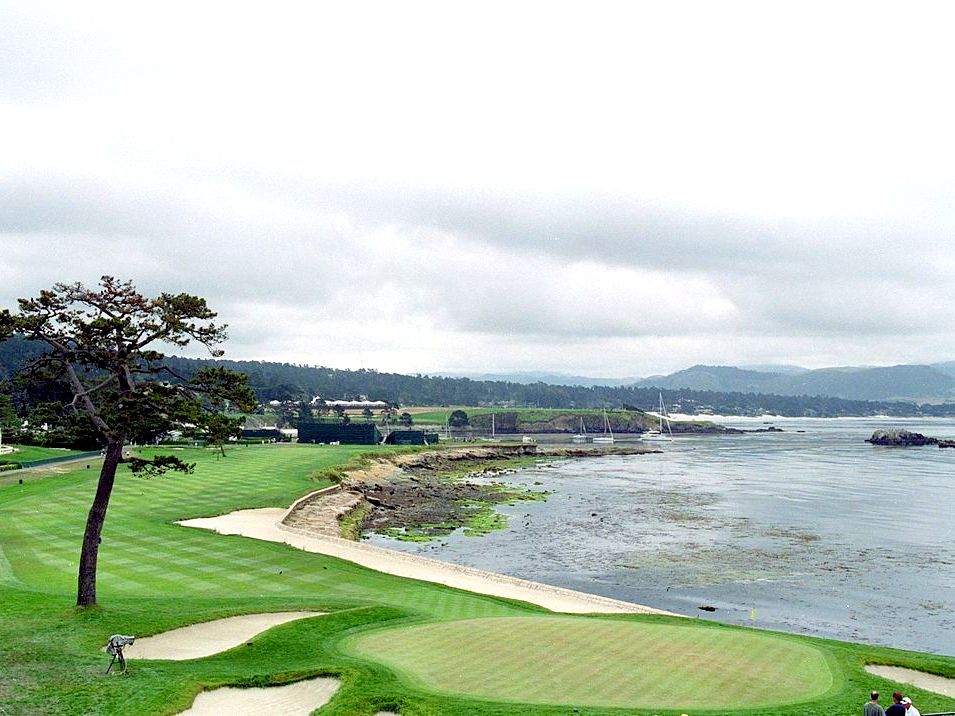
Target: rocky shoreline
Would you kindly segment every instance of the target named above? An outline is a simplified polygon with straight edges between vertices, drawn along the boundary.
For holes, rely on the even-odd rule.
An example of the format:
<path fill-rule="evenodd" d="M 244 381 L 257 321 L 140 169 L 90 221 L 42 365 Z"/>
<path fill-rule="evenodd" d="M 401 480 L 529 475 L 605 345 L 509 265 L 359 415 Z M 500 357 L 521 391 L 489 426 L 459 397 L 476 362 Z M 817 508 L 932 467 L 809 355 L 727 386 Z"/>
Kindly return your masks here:
<path fill-rule="evenodd" d="M 604 414 L 596 411 L 585 413 L 577 411 L 557 412 L 546 417 L 531 417 L 520 411 L 496 411 L 493 416 L 493 429 L 498 435 L 543 434 L 577 434 L 583 428 L 588 434 L 601 434 L 604 430 Z M 613 433 L 637 435 L 659 428 L 659 419 L 657 415 L 637 410 L 611 410 L 606 412 L 606 418 Z M 708 420 L 669 420 L 673 434 L 738 434 L 745 431 L 727 427 Z M 461 429 L 462 434 L 490 434 L 492 430 L 492 414 L 478 414 L 470 417 L 468 426 Z"/>
<path fill-rule="evenodd" d="M 371 531 L 404 540 L 426 541 L 441 537 L 461 528 L 468 534 L 480 534 L 506 526 L 506 517 L 495 510 L 494 506 L 522 501 L 546 499 L 546 493 L 512 486 L 494 478 L 542 458 L 577 458 L 608 455 L 629 455 L 659 452 L 642 446 L 584 447 L 550 447 L 522 444 L 518 445 L 468 446 L 384 456 L 359 469 L 347 471 L 338 486 L 317 492 L 297 505 L 284 520 L 285 525 L 323 535 L 358 539 L 363 531 Z"/>
<path fill-rule="evenodd" d="M 923 435 L 923 434 L 902 429 L 887 430 L 883 429 L 875 431 L 871 437 L 865 440 L 869 443 L 875 445 L 897 447 L 905 447 L 935 445 L 940 448 L 955 448 L 955 440 L 937 438 Z"/>

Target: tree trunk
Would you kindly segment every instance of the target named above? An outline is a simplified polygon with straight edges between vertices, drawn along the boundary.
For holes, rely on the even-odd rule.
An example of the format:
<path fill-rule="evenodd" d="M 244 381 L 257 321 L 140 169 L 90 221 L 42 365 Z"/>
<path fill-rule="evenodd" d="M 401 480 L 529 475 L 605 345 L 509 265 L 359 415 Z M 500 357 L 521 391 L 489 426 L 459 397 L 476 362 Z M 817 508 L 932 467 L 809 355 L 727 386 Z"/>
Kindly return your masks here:
<path fill-rule="evenodd" d="M 101 470 L 95 496 L 89 512 L 85 530 L 79 564 L 78 579 L 77 606 L 90 606 L 96 604 L 96 570 L 100 538 L 118 465 L 122 460 L 123 439 L 111 440 L 107 444 L 104 461 Z"/>

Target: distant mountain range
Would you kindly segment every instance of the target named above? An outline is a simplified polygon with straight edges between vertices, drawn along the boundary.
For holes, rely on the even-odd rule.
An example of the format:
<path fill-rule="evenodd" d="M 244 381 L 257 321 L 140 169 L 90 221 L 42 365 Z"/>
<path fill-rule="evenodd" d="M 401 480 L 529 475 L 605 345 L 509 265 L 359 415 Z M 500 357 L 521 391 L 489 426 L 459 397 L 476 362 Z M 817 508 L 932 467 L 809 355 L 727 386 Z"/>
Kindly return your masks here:
<path fill-rule="evenodd" d="M 363 369 L 357 371 L 271 362 L 207 360 L 167 357 L 166 363 L 180 375 L 190 375 L 206 365 L 221 365 L 246 374 L 259 400 L 296 400 L 317 395 L 338 398 L 365 396 L 404 405 L 434 405 L 569 408 L 615 408 L 656 409 L 660 390 L 668 405 L 683 412 L 730 415 L 774 414 L 796 416 L 897 415 L 955 416 L 955 362 L 885 367 L 851 367 L 810 370 L 796 366 L 764 367 L 697 366 L 668 375 L 645 378 L 596 378 L 547 372 L 452 377 L 385 373 Z M 51 398 L 43 397 L 51 388 L 25 390 L 23 386 L 5 381 L 43 348 L 15 336 L 0 343 L 0 393 L 12 396 L 19 410 Z"/>
<path fill-rule="evenodd" d="M 535 383 L 543 383 L 551 385 L 578 386 L 592 387 L 597 386 L 614 387 L 635 385 L 641 380 L 636 377 L 632 377 L 616 379 L 612 378 L 599 378 L 557 373 L 526 371 L 528 372 L 492 373 L 442 372 L 434 375 L 451 378 L 466 378 L 478 381 L 506 382 L 524 385 L 531 385 Z"/>
<path fill-rule="evenodd" d="M 945 362 L 932 364 L 931 368 L 932 367 L 945 373 L 949 375 L 955 376 L 955 361 Z"/>
<path fill-rule="evenodd" d="M 811 370 L 776 372 L 721 366 L 698 365 L 666 376 L 654 376 L 637 381 L 637 387 L 645 387 L 785 395 L 825 396 L 855 400 L 883 401 L 945 402 L 955 399 L 955 362 L 930 365 L 901 365 L 885 367 L 839 367 Z"/>
<path fill-rule="evenodd" d="M 727 393 L 756 393 L 789 396 L 824 396 L 854 400 L 879 401 L 906 401 L 924 403 L 940 403 L 955 400 L 955 360 L 927 365 L 901 365 L 885 367 L 858 366 L 809 369 L 793 365 L 759 365 L 739 367 L 698 365 L 667 375 L 656 375 L 644 378 L 627 378 L 615 379 L 542 372 L 491 373 L 483 374 L 451 373 L 441 374 L 449 377 L 485 381 L 502 381 L 527 385 L 540 382 L 552 385 L 658 388 L 669 390 L 681 389 Z"/>

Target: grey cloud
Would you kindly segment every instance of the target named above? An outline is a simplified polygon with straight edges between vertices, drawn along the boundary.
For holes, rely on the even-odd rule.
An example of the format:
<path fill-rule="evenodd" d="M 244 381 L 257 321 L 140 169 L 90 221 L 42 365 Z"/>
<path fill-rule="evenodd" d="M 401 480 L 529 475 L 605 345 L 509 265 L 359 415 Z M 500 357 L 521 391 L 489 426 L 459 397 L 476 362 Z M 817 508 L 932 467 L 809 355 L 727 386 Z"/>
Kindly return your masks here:
<path fill-rule="evenodd" d="M 717 271 L 732 275 L 785 274 L 792 271 L 815 274 L 818 278 L 860 270 L 876 276 L 898 277 L 901 271 L 913 278 L 937 275 L 938 255 L 952 259 L 955 249 L 938 240 L 955 232 L 955 212 L 943 193 L 927 206 L 920 186 L 899 189 L 898 206 L 872 215 L 807 217 L 800 219 L 771 218 L 664 205 L 622 194 L 595 192 L 534 194 L 529 192 L 396 187 L 383 184 L 371 187 L 320 184 L 292 177 L 271 177 L 268 186 L 251 180 L 255 191 L 275 190 L 294 201 L 348 210 L 358 221 L 431 227 L 502 247 L 575 258 L 594 254 L 607 264 L 694 271 Z M 919 220 L 913 223 L 909 208 L 918 212 Z"/>
<path fill-rule="evenodd" d="M 591 15 L 556 10 L 547 18 L 559 32 L 538 41 L 536 13 L 516 10 L 498 52 L 484 57 L 485 35 L 500 26 L 493 12 L 475 12 L 452 33 L 433 33 L 425 23 L 435 13 L 395 6 L 385 22 L 366 23 L 367 10 L 328 6 L 261 11 L 214 5 L 66 5 L 39 1 L 0 8 L 0 117 L 16 129 L 0 137 L 0 306 L 59 280 L 95 281 L 102 272 L 134 277 L 144 291 L 181 290 L 203 294 L 232 326 L 233 347 L 244 355 L 307 358 L 315 351 L 401 356 L 409 370 L 435 353 L 446 366 L 605 362 L 625 374 L 642 372 L 621 362 L 636 353 L 680 363 L 718 360 L 808 362 L 815 355 L 839 362 L 887 360 L 918 343 L 923 351 L 955 352 L 955 273 L 953 151 L 945 133 L 955 105 L 932 85 L 944 80 L 943 61 L 929 61 L 913 43 L 890 59 L 855 32 L 853 12 L 832 18 L 830 41 L 808 60 L 797 51 L 815 30 L 812 12 L 800 15 L 798 29 L 758 42 L 766 64 L 752 64 L 747 13 L 719 10 L 727 36 L 703 27 L 685 52 L 638 80 L 639 93 L 620 92 L 634 77 L 620 58 L 651 58 L 671 40 L 654 31 L 632 49 L 626 32 Z M 895 98 L 878 118 L 858 98 L 885 89 Z M 856 53 L 872 71 L 849 73 L 841 58 Z M 624 42 L 618 45 L 593 41 L 608 32 Z M 567 43 L 580 43 L 580 55 L 567 55 Z"/>
<path fill-rule="evenodd" d="M 300 298 L 306 286 L 309 299 L 321 301 L 334 287 L 321 279 L 345 259 L 335 256 L 333 248 L 343 237 L 326 222 L 278 221 L 267 215 L 249 216 L 247 210 L 226 203 L 204 207 L 190 194 L 191 188 L 185 185 L 178 194 L 167 187 L 107 182 L 62 179 L 57 181 L 6 182 L 0 210 L 0 235 L 5 243 L 28 247 L 41 258 L 28 258 L 36 274 L 47 274 L 46 282 L 62 279 L 63 270 L 81 271 L 89 281 L 91 275 L 110 272 L 125 275 L 135 270 L 147 276 L 142 287 L 210 291 L 230 300 L 253 296 L 292 301 Z"/>
<path fill-rule="evenodd" d="M 916 303 L 940 310 L 954 298 L 947 275 L 938 275 L 911 244 L 885 239 L 866 243 L 867 227 L 759 225 L 757 221 L 723 221 L 691 212 L 677 214 L 615 197 L 510 196 L 506 193 L 418 192 L 377 187 L 345 189 L 306 183 L 272 183 L 271 192 L 248 182 L 236 189 L 230 179 L 220 179 L 223 188 L 198 197 L 196 186 L 129 181 L 47 177 L 7 182 L 0 211 L 0 231 L 18 242 L 48 241 L 53 250 L 44 253 L 47 274 L 87 264 L 86 280 L 100 265 L 122 276 L 140 268 L 153 286 L 213 294 L 222 303 L 259 302 L 310 306 L 312 317 L 336 299 L 341 312 L 358 317 L 362 310 L 348 303 L 349 286 L 359 285 L 369 298 L 390 291 L 391 298 L 375 301 L 379 306 L 395 304 L 459 330 L 501 335 L 598 336 L 680 335 L 721 332 L 900 335 L 922 331 L 940 319 L 936 311 L 913 313 L 907 306 Z M 560 265 L 590 259 L 610 272 L 625 269 L 668 273 L 674 304 L 642 315 L 630 294 L 639 295 L 642 285 L 608 287 L 597 275 L 592 286 L 560 288 Z M 707 317 L 681 291 L 693 280 L 710 282 L 710 299 L 728 301 L 738 309 L 738 315 Z M 389 250 L 393 235 L 404 239 Z M 916 285 L 907 279 L 914 272 L 921 280 Z M 66 251 L 57 261 L 56 246 Z"/>

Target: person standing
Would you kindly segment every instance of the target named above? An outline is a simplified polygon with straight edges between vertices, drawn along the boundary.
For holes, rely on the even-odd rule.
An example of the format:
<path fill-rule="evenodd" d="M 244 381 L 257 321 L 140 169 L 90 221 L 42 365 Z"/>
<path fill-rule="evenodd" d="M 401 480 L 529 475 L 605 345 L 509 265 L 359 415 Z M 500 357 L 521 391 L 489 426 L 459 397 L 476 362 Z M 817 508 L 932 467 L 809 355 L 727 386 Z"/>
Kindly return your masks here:
<path fill-rule="evenodd" d="M 906 709 L 905 716 L 921 716 L 920 712 L 913 704 L 909 697 L 904 697 L 901 702 Z"/>
<path fill-rule="evenodd" d="M 872 691 L 870 694 L 870 701 L 865 704 L 863 708 L 863 716 L 886 716 L 885 712 L 881 705 L 878 703 L 879 697 L 879 691 Z"/>
<path fill-rule="evenodd" d="M 902 703 L 903 695 L 897 691 L 893 693 L 893 703 L 889 708 L 885 710 L 885 716 L 906 716 L 906 708 Z"/>

